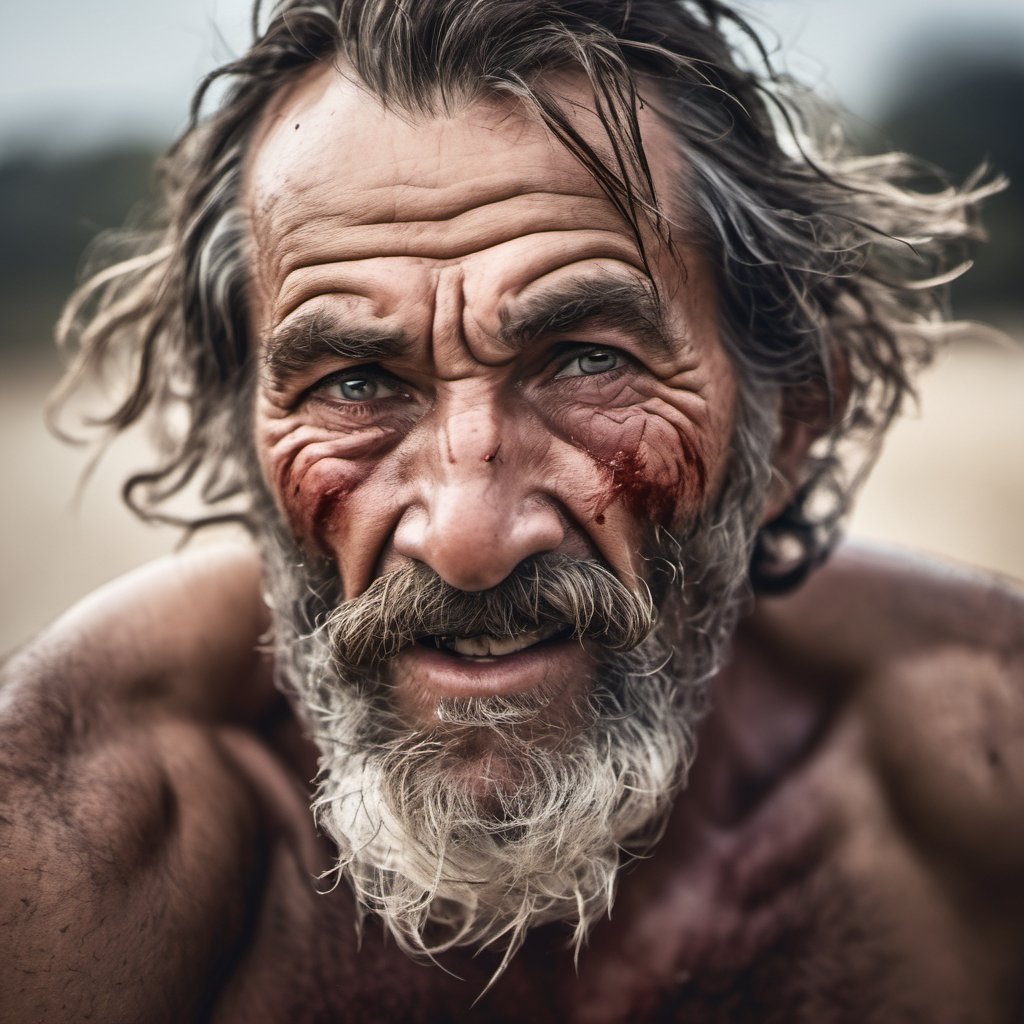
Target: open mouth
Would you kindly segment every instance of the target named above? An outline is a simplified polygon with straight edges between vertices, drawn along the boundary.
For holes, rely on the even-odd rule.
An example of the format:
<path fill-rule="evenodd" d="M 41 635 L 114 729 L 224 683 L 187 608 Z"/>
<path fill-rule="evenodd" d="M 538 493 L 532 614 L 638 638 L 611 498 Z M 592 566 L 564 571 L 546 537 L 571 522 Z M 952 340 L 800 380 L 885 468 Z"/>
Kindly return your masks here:
<path fill-rule="evenodd" d="M 473 636 L 435 635 L 420 638 L 416 643 L 464 658 L 476 660 L 490 660 L 518 653 L 544 643 L 561 641 L 571 635 L 572 627 L 559 623 L 550 623 L 528 632 L 520 633 L 511 637 L 497 637 L 485 634 Z"/>

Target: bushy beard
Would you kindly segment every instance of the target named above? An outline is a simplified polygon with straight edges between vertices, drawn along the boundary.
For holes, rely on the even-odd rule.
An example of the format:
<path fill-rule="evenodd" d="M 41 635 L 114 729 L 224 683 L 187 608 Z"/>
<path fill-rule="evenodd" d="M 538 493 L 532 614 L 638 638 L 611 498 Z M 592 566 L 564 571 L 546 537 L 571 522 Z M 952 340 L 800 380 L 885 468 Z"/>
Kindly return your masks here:
<path fill-rule="evenodd" d="M 708 683 L 722 662 L 747 590 L 749 559 L 766 492 L 772 434 L 765 421 L 753 422 L 749 405 L 738 425 L 728 473 L 715 505 L 678 537 L 658 530 L 649 558 L 651 593 L 631 593 L 603 566 L 546 554 L 530 560 L 487 596 L 456 591 L 420 565 L 381 579 L 353 602 L 339 602 L 340 582 L 333 564 L 304 555 L 269 508 L 263 543 L 282 685 L 292 693 L 321 752 L 314 810 L 319 825 L 337 846 L 336 881 L 347 880 L 361 906 L 379 915 L 404 950 L 429 956 L 458 945 L 503 949 L 500 971 L 534 925 L 555 920 L 568 922 L 577 950 L 594 921 L 611 909 L 617 873 L 626 859 L 647 853 L 657 840 L 694 757 L 696 728 L 707 704 Z M 595 679 L 569 708 L 542 689 L 514 697 L 441 699 L 431 728 L 409 728 L 392 704 L 388 674 L 393 654 L 419 637 L 435 634 L 480 635 L 502 624 L 509 636 L 550 622 L 564 623 L 596 657 Z"/>

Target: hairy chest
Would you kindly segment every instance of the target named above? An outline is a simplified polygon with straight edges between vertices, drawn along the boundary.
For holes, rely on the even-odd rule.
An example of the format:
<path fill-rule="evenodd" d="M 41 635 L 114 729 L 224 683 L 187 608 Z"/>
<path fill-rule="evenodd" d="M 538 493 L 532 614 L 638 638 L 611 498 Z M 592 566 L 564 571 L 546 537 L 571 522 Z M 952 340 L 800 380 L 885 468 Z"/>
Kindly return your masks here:
<path fill-rule="evenodd" d="M 319 895 L 297 875 L 282 881 L 288 894 L 265 907 L 262 934 L 215 1016 L 221 1020 L 473 1022 L 570 1021 L 597 1024 L 624 1022 L 820 1022 L 999 1021 L 982 968 L 961 956 L 971 939 L 953 907 L 899 840 L 883 803 L 867 782 L 823 789 L 812 781 L 779 793 L 740 828 L 713 826 L 681 811 L 655 857 L 626 870 L 612 917 L 597 928 L 575 965 L 562 933 L 549 927 L 536 932 L 493 986 L 487 989 L 498 958 L 456 954 L 442 964 L 413 963 L 368 919 L 358 939 L 351 902 L 343 891 Z"/>

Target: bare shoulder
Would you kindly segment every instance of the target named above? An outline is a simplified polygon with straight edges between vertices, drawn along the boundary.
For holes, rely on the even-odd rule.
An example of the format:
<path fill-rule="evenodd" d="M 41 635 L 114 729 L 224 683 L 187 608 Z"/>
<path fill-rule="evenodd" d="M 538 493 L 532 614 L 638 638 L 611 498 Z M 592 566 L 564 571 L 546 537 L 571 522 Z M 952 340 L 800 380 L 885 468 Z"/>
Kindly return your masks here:
<path fill-rule="evenodd" d="M 958 644 L 977 652 L 1002 652 L 1010 658 L 1024 654 L 1021 631 L 1024 620 L 1024 588 L 1010 580 L 892 548 L 847 543 L 796 592 L 785 597 L 760 602 L 778 629 L 813 647 L 816 639 L 832 654 L 858 661 L 896 658 Z"/>
<path fill-rule="evenodd" d="M 243 691 L 229 688 L 229 681 L 250 676 L 259 661 L 256 641 L 267 626 L 267 614 L 260 597 L 260 566 L 254 550 L 244 544 L 199 547 L 146 565 L 94 591 L 6 661 L 0 671 L 0 697 L 10 709 L 12 702 L 39 699 L 56 689 L 81 710 L 145 704 L 147 697 L 174 704 L 185 714 L 207 716 L 223 714 Z M 42 683 L 59 677 L 65 682 Z"/>
<path fill-rule="evenodd" d="M 772 631 L 824 672 L 849 682 L 849 707 L 864 725 L 868 754 L 889 797 L 894 817 L 929 854 L 948 855 L 951 862 L 988 873 L 1008 873 L 1019 879 L 1024 869 L 1024 592 L 1010 581 L 890 550 L 848 546 L 793 596 L 761 603 L 758 613 Z"/>
<path fill-rule="evenodd" d="M 92 595 L 6 663 L 0 679 L 0 1004 L 3 1019 L 191 1019 L 211 995 L 245 929 L 246 891 L 259 873 L 265 811 L 253 781 L 268 758 L 246 723 L 268 698 L 268 682 L 255 641 L 263 627 L 255 559 L 243 550 L 205 550 L 150 566 Z"/>

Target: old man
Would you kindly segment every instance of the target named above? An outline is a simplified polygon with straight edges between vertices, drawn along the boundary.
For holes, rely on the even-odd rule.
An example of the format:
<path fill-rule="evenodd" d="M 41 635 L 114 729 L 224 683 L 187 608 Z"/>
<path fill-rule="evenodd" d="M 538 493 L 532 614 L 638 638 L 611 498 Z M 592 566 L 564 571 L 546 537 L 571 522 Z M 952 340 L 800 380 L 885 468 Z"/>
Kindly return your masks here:
<path fill-rule="evenodd" d="M 1015 1021 L 1024 1007 L 1024 766 L 1020 598 L 993 584 L 847 549 L 830 556 L 855 486 L 944 329 L 940 292 L 986 188 L 914 193 L 904 158 L 853 159 L 772 70 L 748 71 L 730 45 L 747 27 L 719 0 L 282 0 L 250 50 L 219 73 L 227 88 L 214 110 L 198 96 L 192 125 L 163 162 L 164 201 L 154 234 L 83 286 L 61 327 L 79 353 L 71 383 L 119 368 L 128 384 L 105 420 L 114 432 L 146 419 L 157 426 L 162 461 L 128 483 L 129 502 L 152 518 L 197 483 L 211 519 L 242 517 L 260 549 L 179 557 L 97 593 L 6 665 L 2 693 L 2 1017 L 19 1021 Z"/>

